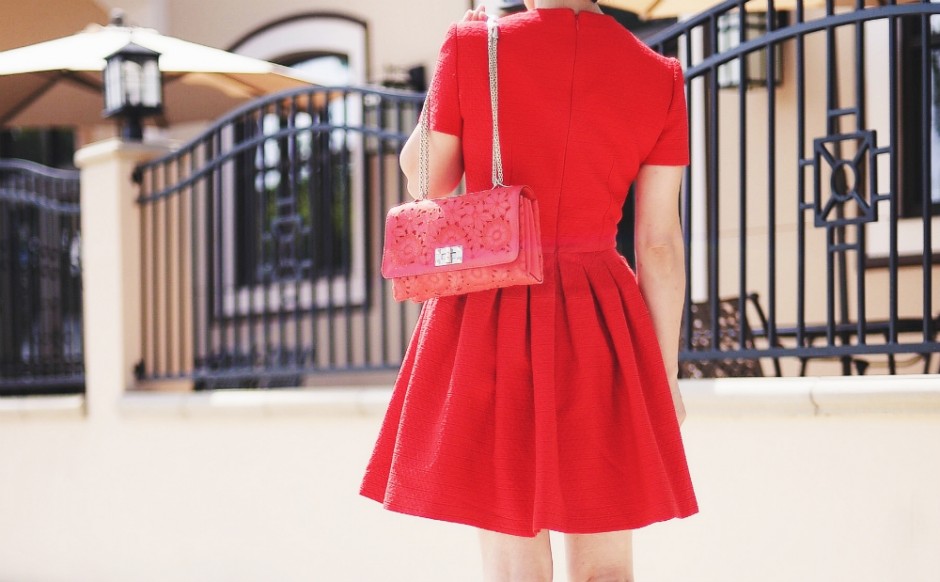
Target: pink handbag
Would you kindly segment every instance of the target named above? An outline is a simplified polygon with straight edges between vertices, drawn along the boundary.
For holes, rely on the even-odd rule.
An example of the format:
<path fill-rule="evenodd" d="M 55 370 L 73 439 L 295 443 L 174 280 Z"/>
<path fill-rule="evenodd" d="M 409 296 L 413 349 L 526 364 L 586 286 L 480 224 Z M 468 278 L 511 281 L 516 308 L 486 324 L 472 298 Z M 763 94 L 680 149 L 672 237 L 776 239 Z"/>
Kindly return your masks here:
<path fill-rule="evenodd" d="M 537 201 L 529 186 L 507 186 L 502 183 L 503 171 L 499 144 L 496 72 L 496 48 L 498 33 L 495 17 L 489 20 L 489 71 L 493 120 L 493 189 L 428 200 L 428 140 L 429 124 L 426 105 L 421 115 L 420 167 L 419 172 L 420 191 L 418 200 L 395 206 L 386 217 L 382 275 L 392 281 L 394 299 L 420 301 L 433 297 L 453 295 L 509 286 L 541 283 L 543 279 L 543 263 Z"/>

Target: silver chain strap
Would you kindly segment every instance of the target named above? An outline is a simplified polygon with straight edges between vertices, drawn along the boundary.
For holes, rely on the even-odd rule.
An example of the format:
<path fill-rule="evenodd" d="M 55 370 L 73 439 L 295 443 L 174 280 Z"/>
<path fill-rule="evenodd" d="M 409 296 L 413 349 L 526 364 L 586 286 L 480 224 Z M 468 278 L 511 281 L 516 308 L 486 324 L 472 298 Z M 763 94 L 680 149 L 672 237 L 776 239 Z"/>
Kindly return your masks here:
<path fill-rule="evenodd" d="M 429 191 L 429 140 L 428 136 L 429 132 L 428 109 L 430 108 L 430 100 L 426 99 L 419 118 L 420 126 L 419 169 L 419 200 L 423 200 L 427 198 Z"/>
<path fill-rule="evenodd" d="M 496 17 L 490 17 L 487 22 L 488 34 L 488 68 L 493 127 L 492 132 L 492 176 L 493 188 L 505 186 L 499 136 L 498 113 L 497 49 L 498 33 L 498 23 Z M 428 112 L 430 108 L 429 99 L 426 99 L 420 118 L 419 173 L 419 200 L 427 199 L 429 192 L 429 142 L 430 122 L 428 118 Z M 430 87 L 434 86 L 433 78 Z"/>
<path fill-rule="evenodd" d="M 492 177 L 493 187 L 505 186 L 503 182 L 503 170 L 501 154 L 498 118 L 498 90 L 497 57 L 498 23 L 496 17 L 490 17 L 487 22 L 488 32 L 488 46 L 489 80 L 493 127 L 492 132 Z"/>

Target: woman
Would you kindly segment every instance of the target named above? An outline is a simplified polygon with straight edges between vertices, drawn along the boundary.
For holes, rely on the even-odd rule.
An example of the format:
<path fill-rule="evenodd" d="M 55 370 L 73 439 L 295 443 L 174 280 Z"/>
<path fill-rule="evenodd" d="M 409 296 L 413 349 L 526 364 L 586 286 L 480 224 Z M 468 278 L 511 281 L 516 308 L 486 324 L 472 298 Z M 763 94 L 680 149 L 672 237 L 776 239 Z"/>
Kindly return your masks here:
<path fill-rule="evenodd" d="M 551 580 L 553 566 L 548 530 L 565 532 L 570 580 L 632 580 L 631 530 L 698 511 L 678 428 L 685 415 L 677 384 L 677 350 L 684 289 L 683 246 L 677 211 L 677 195 L 688 152 L 683 76 L 678 62 L 653 53 L 589 0 L 525 0 L 528 11 L 499 20 L 499 119 L 506 183 L 531 185 L 538 199 L 545 266 L 544 283 L 428 300 L 424 305 L 360 492 L 392 510 L 479 527 L 486 579 L 496 581 Z M 449 195 L 465 175 L 469 192 L 491 187 L 491 125 L 484 14 L 478 9 L 448 30 L 430 92 L 430 197 Z M 630 184 L 636 182 L 636 277 L 614 247 L 617 225 Z M 404 146 L 400 161 L 412 194 L 417 195 L 418 131 Z"/>

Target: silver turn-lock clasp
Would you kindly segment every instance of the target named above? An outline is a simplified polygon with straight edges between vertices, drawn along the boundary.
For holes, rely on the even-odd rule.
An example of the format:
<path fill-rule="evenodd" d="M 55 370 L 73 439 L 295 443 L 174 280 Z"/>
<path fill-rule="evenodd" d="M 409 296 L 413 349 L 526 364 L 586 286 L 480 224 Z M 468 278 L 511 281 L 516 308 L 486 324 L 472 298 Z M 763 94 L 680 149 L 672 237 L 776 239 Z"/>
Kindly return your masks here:
<path fill-rule="evenodd" d="M 463 255 L 463 248 L 459 244 L 454 246 L 446 246 L 435 249 L 435 266 L 442 266 L 462 263 Z"/>

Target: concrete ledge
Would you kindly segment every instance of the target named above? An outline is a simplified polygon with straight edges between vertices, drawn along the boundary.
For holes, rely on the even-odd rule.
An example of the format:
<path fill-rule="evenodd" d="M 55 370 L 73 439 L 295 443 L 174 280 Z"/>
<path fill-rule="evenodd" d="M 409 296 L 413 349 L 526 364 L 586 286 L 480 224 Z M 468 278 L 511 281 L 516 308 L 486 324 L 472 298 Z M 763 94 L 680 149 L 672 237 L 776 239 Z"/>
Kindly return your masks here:
<path fill-rule="evenodd" d="M 679 381 L 689 416 L 739 415 L 810 416 L 878 414 L 940 414 L 940 375 L 907 375 L 903 376 L 780 378 L 745 378 Z M 239 416 L 244 417 L 273 417 L 293 415 L 339 415 L 382 416 L 392 393 L 388 385 L 358 387 L 350 386 L 262 390 L 225 390 L 190 393 L 131 392 L 121 397 L 120 410 L 127 415 L 167 415 L 185 417 Z"/>
<path fill-rule="evenodd" d="M 743 378 L 679 381 L 689 417 L 706 416 L 824 416 L 878 414 L 940 414 L 940 375 L 906 375 L 900 376 L 781 378 Z M 294 416 L 381 416 L 387 408 L 392 387 L 385 385 L 258 390 L 223 390 L 200 392 L 174 392 L 134 391 L 123 394 L 118 403 L 119 413 L 125 417 L 157 417 L 208 418 L 217 417 L 270 418 Z M 85 397 L 81 395 L 0 398 L 0 419 L 81 418 L 85 417 Z"/>
<path fill-rule="evenodd" d="M 811 416 L 873 414 L 940 414 L 940 375 L 904 375 L 900 376 L 777 378 L 739 378 L 680 381 L 680 387 L 689 417 L 705 415 L 748 415 Z"/>
<path fill-rule="evenodd" d="M 189 393 L 129 392 L 124 394 L 119 403 L 120 412 L 126 416 L 232 417 L 279 417 L 297 415 L 320 415 L 325 416 L 348 415 L 367 416 L 384 414 L 391 395 L 391 388 L 387 386 L 366 386 L 362 387 L 348 387 L 254 390 L 223 390 Z"/>
<path fill-rule="evenodd" d="M 38 396 L 6 397 L 0 398 L 0 421 L 11 419 L 67 419 L 83 418 L 85 414 L 85 397 L 81 395 L 59 395 L 49 396 L 44 395 Z"/>

